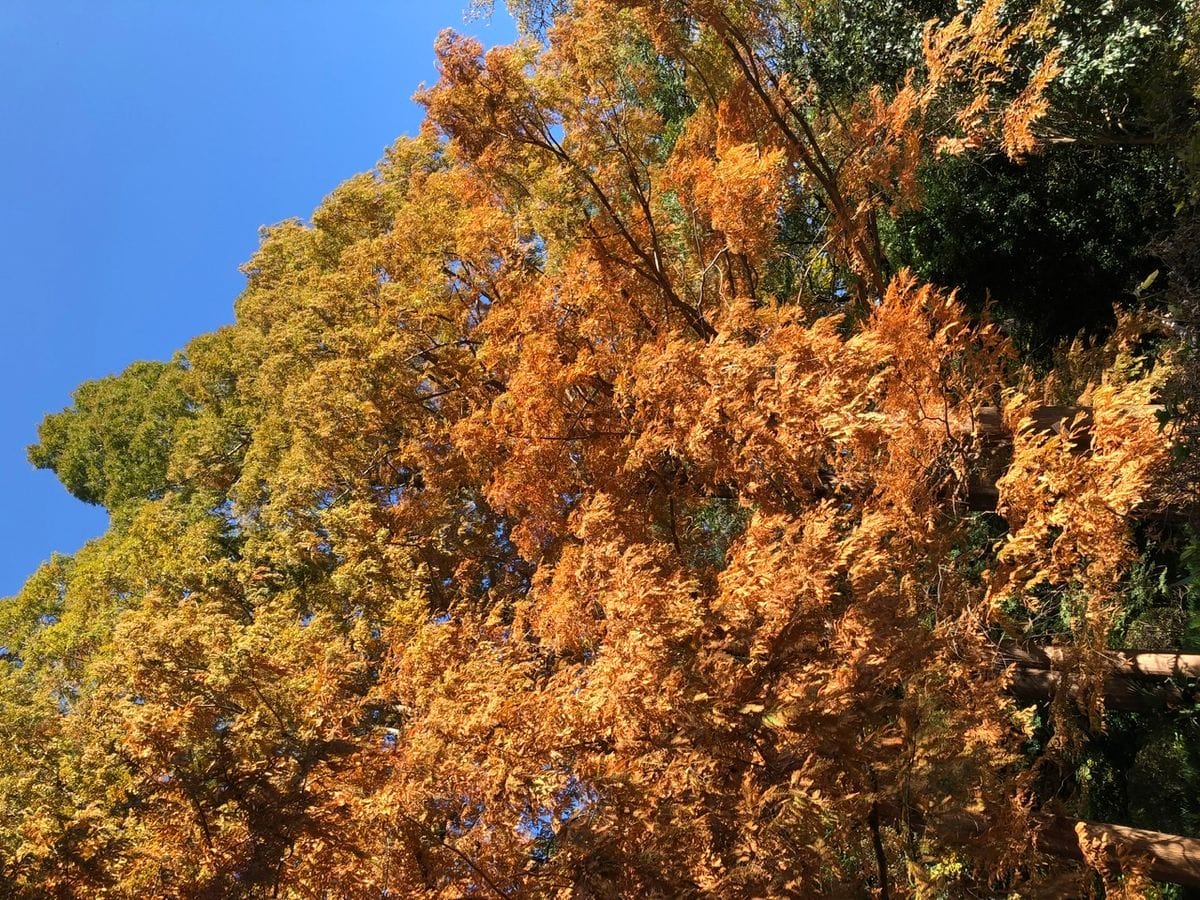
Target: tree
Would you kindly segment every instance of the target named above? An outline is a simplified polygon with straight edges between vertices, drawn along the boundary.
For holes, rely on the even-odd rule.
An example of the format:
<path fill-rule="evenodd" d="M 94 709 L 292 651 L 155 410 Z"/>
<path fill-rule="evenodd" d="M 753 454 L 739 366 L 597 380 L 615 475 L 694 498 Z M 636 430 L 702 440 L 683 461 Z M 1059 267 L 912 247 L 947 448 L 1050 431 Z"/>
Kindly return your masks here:
<path fill-rule="evenodd" d="M 193 340 L 172 365 L 144 365 L 79 391 L 74 409 L 48 418 L 33 454 L 79 495 L 120 509 L 109 532 L 70 560 L 56 559 L 1 608 L 0 721 L 15 740 L 0 756 L 0 852 L 17 896 L 105 891 L 114 896 L 759 896 L 1084 891 L 1090 871 L 1054 857 L 1056 811 L 1083 813 L 1088 799 L 1061 778 L 1103 723 L 1108 646 L 1127 628 L 1124 591 L 1143 551 L 1136 522 L 1166 478 L 1170 447 L 1153 407 L 1178 358 L 1152 314 L 1121 314 L 1107 339 L 1062 349 L 1052 366 L 1028 367 L 1001 326 L 896 262 L 901 239 L 930 253 L 914 221 L 946 215 L 928 186 L 984 152 L 1023 166 L 1059 132 L 1052 88 L 1064 70 L 1049 7 L 1011 11 L 990 0 L 915 30 L 864 75 L 848 71 L 844 55 L 889 33 L 828 3 L 576 0 L 538 40 L 490 50 L 449 32 L 438 39 L 439 82 L 419 95 L 429 114 L 420 136 L 399 141 L 375 170 L 346 181 L 311 216 L 265 229 L 231 327 Z M 1023 707 L 996 647 L 1055 635 L 1070 663 L 1052 703 Z M 1136 883 L 1137 860 L 1114 870 L 1094 847 L 1084 854 L 1115 892 Z M 968 509 L 980 470 L 996 472 L 999 516 Z M 1004 446 L 977 437 L 983 407 L 997 408 Z M 928 9 L 882 2 L 888 15 L 912 22 Z M 1065 410 L 1045 428 L 1047 400 Z"/>
<path fill-rule="evenodd" d="M 39 429 L 39 443 L 29 447 L 29 459 L 36 467 L 54 470 L 68 490 L 81 500 L 115 509 L 128 501 L 160 496 L 167 490 L 167 466 L 177 426 L 191 414 L 182 386 L 184 371 L 179 363 L 136 362 L 122 374 L 84 384 L 74 394 L 74 406 L 45 419 Z"/>

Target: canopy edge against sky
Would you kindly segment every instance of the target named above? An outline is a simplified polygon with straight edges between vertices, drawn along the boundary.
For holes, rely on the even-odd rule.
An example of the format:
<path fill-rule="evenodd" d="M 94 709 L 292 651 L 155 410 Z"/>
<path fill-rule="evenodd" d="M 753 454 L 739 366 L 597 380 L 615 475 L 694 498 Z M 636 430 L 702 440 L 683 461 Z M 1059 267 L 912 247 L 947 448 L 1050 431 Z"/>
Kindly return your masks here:
<path fill-rule="evenodd" d="M 203 4 L 121 0 L 104 4 L 11 0 L 0 7 L 0 116 L 7 126 L 0 148 L 0 306 L 9 332 L 0 372 L 8 388 L 0 393 L 0 483 L 9 511 L 0 520 L 0 597 L 11 595 L 52 551 L 71 553 L 106 527 L 106 513 L 69 497 L 52 473 L 33 470 L 24 457 L 42 416 L 69 405 L 71 391 L 81 382 L 121 371 L 136 359 L 166 359 L 191 338 L 228 322 L 243 279 L 238 268 L 256 248 L 260 226 L 308 213 L 341 181 L 372 166 L 397 136 L 416 132 L 422 113 L 410 97 L 420 83 L 435 79 L 433 41 L 444 27 L 465 30 L 491 45 L 514 39 L 513 22 L 500 10 L 491 21 L 462 21 L 468 0 L 313 2 L 207 0 Z"/>

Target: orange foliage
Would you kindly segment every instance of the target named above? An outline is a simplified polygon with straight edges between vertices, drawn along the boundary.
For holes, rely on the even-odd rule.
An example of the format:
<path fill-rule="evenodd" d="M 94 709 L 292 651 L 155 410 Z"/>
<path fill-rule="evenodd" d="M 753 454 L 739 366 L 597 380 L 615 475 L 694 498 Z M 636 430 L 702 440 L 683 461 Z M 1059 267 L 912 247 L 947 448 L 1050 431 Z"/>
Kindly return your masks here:
<path fill-rule="evenodd" d="M 1033 151 L 1054 56 L 1014 87 L 1013 48 L 1043 36 L 1044 18 L 1004 25 L 996 1 L 926 32 L 924 69 L 837 116 L 773 67 L 776 3 L 578 0 L 541 49 L 531 42 L 490 50 L 448 32 L 437 41 L 440 81 L 421 95 L 430 119 L 422 137 L 397 144 L 376 173 L 347 182 L 312 219 L 272 228 L 252 262 L 233 328 L 193 345 L 190 392 L 200 410 L 174 451 L 178 485 L 139 509 L 136 554 L 114 534 L 95 565 L 135 576 L 119 591 L 82 574 L 61 595 L 72 609 L 108 609 L 60 724 L 28 723 L 28 734 L 68 726 L 58 760 L 65 795 L 92 798 L 13 837 L 8 877 L 37 893 L 88 884 L 113 896 L 846 896 L 928 880 L 935 860 L 959 859 L 962 885 L 1032 891 L 1058 874 L 1031 850 L 1032 775 L 1020 752 L 1029 718 L 1009 696 L 991 645 L 1002 599 L 1072 589 L 1087 597 L 1075 631 L 1081 653 L 1098 653 L 1113 625 L 1113 601 L 1130 561 L 1130 518 L 1163 460 L 1164 442 L 1145 414 L 1155 378 L 1118 362 L 1075 401 L 1094 410 L 1088 453 L 1076 431 L 1048 437 L 1024 426 L 1038 381 L 1019 371 L 998 328 L 969 319 L 952 292 L 888 271 L 878 246 L 875 213 L 918 202 L 915 168 L 935 150 L 991 141 L 1015 159 Z M 999 486 L 1009 534 L 981 576 L 966 507 L 976 410 L 1000 401 L 1015 434 L 1013 460 Z M 769 287 L 784 206 L 816 197 L 828 238 L 803 264 L 849 274 L 825 295 L 780 296 Z M 695 104 L 672 140 L 655 100 L 660 62 L 632 52 L 646 43 L 684 72 Z M 3 690 L 22 698 L 57 683 L 54 636 L 35 630 L 13 650 L 29 659 Z M 114 773 L 102 798 L 85 778 L 89 760 Z M 62 848 L 91 841 L 86 867 Z"/>

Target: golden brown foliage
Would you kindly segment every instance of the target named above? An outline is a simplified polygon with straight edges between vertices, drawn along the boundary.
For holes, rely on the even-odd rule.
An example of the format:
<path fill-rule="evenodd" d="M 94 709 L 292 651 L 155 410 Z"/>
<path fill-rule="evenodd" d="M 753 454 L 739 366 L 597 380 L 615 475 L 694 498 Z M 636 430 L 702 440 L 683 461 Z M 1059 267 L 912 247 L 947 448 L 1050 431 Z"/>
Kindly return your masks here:
<path fill-rule="evenodd" d="M 171 447 L 172 488 L 140 505 L 74 562 L 42 573 L 1 612 L 6 658 L 0 705 L 20 735 L 0 752 L 3 876 L 27 896 L 795 896 L 1051 890 L 1063 871 L 1032 851 L 1031 812 L 1041 801 L 1023 745 L 1030 718 L 1009 696 L 993 648 L 1005 600 L 1072 591 L 1085 598 L 1073 631 L 1086 681 L 1113 625 L 1114 601 L 1130 562 L 1130 517 L 1156 476 L 1165 446 L 1147 410 L 1158 377 L 1115 337 L 1093 380 L 1069 398 L 1095 417 L 1086 453 L 1077 430 L 1050 437 L 1022 425 L 1043 382 L 1018 368 L 1001 331 L 967 316 L 952 292 L 886 268 L 875 215 L 919 202 L 915 169 L 933 153 L 990 142 L 1015 159 L 1034 151 L 1054 54 L 1022 82 L 1013 54 L 1045 37 L 1045 15 L 1003 22 L 998 1 L 926 30 L 924 67 L 837 112 L 777 67 L 779 3 L 578 0 L 541 48 L 531 41 L 489 51 L 449 32 L 437 44 L 441 80 L 421 95 L 430 119 L 421 137 L 399 142 L 375 171 L 340 186 L 311 220 L 273 227 L 249 265 L 235 325 L 187 347 L 186 392 L 194 410 Z M 998 404 L 1016 436 L 999 503 L 1010 528 L 998 551 L 974 545 L 965 499 L 978 449 L 971 436 L 978 408 Z M 831 272 L 826 292 L 781 296 L 768 287 L 784 206 L 814 198 L 826 228 L 802 265 Z M 682 70 L 693 105 L 673 136 L 656 100 L 664 61 Z"/>

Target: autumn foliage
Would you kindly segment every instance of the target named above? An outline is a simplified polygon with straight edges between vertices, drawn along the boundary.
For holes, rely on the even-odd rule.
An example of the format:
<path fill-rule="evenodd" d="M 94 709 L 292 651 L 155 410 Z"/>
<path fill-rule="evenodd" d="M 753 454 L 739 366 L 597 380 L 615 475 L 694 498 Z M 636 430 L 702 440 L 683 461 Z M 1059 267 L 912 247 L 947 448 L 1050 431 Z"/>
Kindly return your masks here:
<path fill-rule="evenodd" d="M 1104 729 L 1103 663 L 1139 549 L 1137 523 L 1167 471 L 1172 441 L 1153 411 L 1177 358 L 1156 348 L 1166 326 L 1149 315 L 1125 315 L 1107 338 L 1064 352 L 1054 367 L 1024 359 L 999 324 L 965 310 L 951 285 L 927 284 L 889 260 L 880 225 L 923 204 L 920 171 L 958 153 L 1024 160 L 1050 141 L 1048 91 L 1061 70 L 1052 4 L 981 3 L 923 26 L 919 58 L 901 79 L 836 103 L 783 61 L 804 26 L 805 5 L 762 0 L 576 0 L 546 36 L 491 50 L 449 31 L 437 43 L 440 80 L 420 93 L 427 126 L 330 195 L 310 220 L 273 226 L 248 264 L 235 324 L 192 341 L 175 360 L 96 383 L 44 425 L 34 461 L 55 468 L 73 493 L 112 509 L 112 529 L 73 558 L 55 558 L 0 608 L 0 878 L 11 896 L 566 897 L 1075 896 L 1097 883 L 1090 869 L 1039 852 L 1036 815 L 1072 808 L 1046 785 L 1089 728 Z M 1040 711 L 1014 698 L 996 647 L 1038 639 L 1038 610 L 1067 606 L 1072 689 Z M 980 409 L 998 407 L 1011 446 L 1000 459 L 998 515 L 971 512 L 971 486 L 997 457 L 977 436 Z M 1030 424 L 1046 402 L 1089 411 L 1051 432 Z M 1101 880 L 1134 896 L 1137 861 Z"/>

